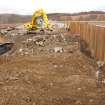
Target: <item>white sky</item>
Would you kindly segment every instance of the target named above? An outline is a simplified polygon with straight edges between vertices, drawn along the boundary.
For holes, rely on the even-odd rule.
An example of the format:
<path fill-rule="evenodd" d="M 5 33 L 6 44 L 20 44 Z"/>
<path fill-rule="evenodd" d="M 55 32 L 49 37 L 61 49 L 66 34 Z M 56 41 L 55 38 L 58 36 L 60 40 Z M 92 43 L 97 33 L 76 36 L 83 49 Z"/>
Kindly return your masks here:
<path fill-rule="evenodd" d="M 43 8 L 45 9 L 47 13 L 57 13 L 57 12 L 61 13 L 63 12 L 68 13 L 79 12 L 84 11 L 99 10 L 104 10 L 105 8 L 105 0 L 0 0 L 0 13 L 10 13 L 25 14 L 33 14 L 34 11 L 38 9 Z"/>

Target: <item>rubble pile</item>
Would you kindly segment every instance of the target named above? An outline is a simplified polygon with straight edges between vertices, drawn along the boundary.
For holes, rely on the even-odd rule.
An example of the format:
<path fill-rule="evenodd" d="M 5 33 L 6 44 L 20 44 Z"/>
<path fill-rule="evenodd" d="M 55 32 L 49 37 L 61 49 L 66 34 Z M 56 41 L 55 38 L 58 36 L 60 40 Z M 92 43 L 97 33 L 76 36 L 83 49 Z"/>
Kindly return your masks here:
<path fill-rule="evenodd" d="M 68 52 L 72 53 L 74 51 L 78 49 L 78 39 L 80 39 L 76 37 L 72 37 L 69 35 L 71 34 L 64 31 L 62 32 L 58 31 L 58 29 L 54 30 L 55 31 L 49 32 L 52 34 L 46 33 L 42 33 L 44 34 L 37 33 L 27 34 L 27 30 L 25 30 L 23 26 L 20 25 L 20 26 L 15 27 L 10 30 L 2 29 L 1 31 L 6 34 L 5 35 L 8 41 L 11 42 L 15 43 L 15 50 L 16 50 L 14 55 L 29 55 L 31 56 L 36 54 L 49 53 L 63 53 Z"/>

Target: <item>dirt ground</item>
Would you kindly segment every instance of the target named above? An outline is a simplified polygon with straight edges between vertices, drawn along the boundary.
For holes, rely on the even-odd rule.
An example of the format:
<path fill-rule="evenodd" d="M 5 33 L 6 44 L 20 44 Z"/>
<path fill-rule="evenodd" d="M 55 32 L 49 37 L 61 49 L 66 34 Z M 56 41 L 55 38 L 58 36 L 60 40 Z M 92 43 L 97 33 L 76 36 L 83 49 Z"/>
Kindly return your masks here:
<path fill-rule="evenodd" d="M 99 88 L 96 84 L 95 72 L 96 72 L 94 61 L 82 54 L 79 49 L 78 37 L 73 36 L 66 32 L 49 35 L 44 34 L 42 35 L 37 34 L 35 35 L 32 34 L 28 35 L 19 33 L 19 30 L 15 30 L 8 32 L 8 33 L 6 37 L 10 40 L 14 42 L 15 42 L 15 50 L 11 53 L 0 57 L 0 105 L 105 105 L 105 88 L 103 87 Z"/>

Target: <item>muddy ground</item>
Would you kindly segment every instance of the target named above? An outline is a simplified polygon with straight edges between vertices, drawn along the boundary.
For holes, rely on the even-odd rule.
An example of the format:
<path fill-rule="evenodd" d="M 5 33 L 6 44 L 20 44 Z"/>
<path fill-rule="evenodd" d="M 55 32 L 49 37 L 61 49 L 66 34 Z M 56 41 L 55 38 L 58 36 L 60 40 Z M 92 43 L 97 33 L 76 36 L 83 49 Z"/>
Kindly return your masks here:
<path fill-rule="evenodd" d="M 101 86 L 101 88 L 96 85 L 96 79 L 95 74 L 96 70 L 95 66 L 94 61 L 86 56 L 80 52 L 78 40 L 79 40 L 79 38 L 71 35 L 71 34 L 67 32 L 59 33 L 52 33 L 52 35 L 42 34 L 43 35 L 35 34 L 26 34 L 20 33 L 23 31 L 17 30 L 12 30 L 6 34 L 7 39 L 12 41 L 15 42 L 15 46 L 13 52 L 0 57 L 0 105 L 105 105 L 105 88 Z"/>

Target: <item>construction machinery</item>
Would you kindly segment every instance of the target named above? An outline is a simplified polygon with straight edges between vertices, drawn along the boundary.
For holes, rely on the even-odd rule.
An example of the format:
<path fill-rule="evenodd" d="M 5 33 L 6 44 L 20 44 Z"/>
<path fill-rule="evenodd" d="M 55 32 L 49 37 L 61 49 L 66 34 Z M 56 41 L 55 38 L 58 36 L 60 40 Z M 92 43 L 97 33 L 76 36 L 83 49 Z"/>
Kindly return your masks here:
<path fill-rule="evenodd" d="M 5 35 L 0 32 L 0 55 L 2 55 L 8 52 L 13 48 L 14 44 L 15 43 L 8 42 L 6 41 L 5 36 Z"/>
<path fill-rule="evenodd" d="M 35 30 L 33 31 L 40 30 L 44 30 L 42 31 L 47 30 L 51 30 L 52 32 L 52 26 L 53 25 L 49 24 L 49 21 L 46 13 L 44 9 L 41 9 L 37 11 L 33 14 L 32 21 L 33 22 L 25 24 L 24 27 L 29 31 Z"/>

